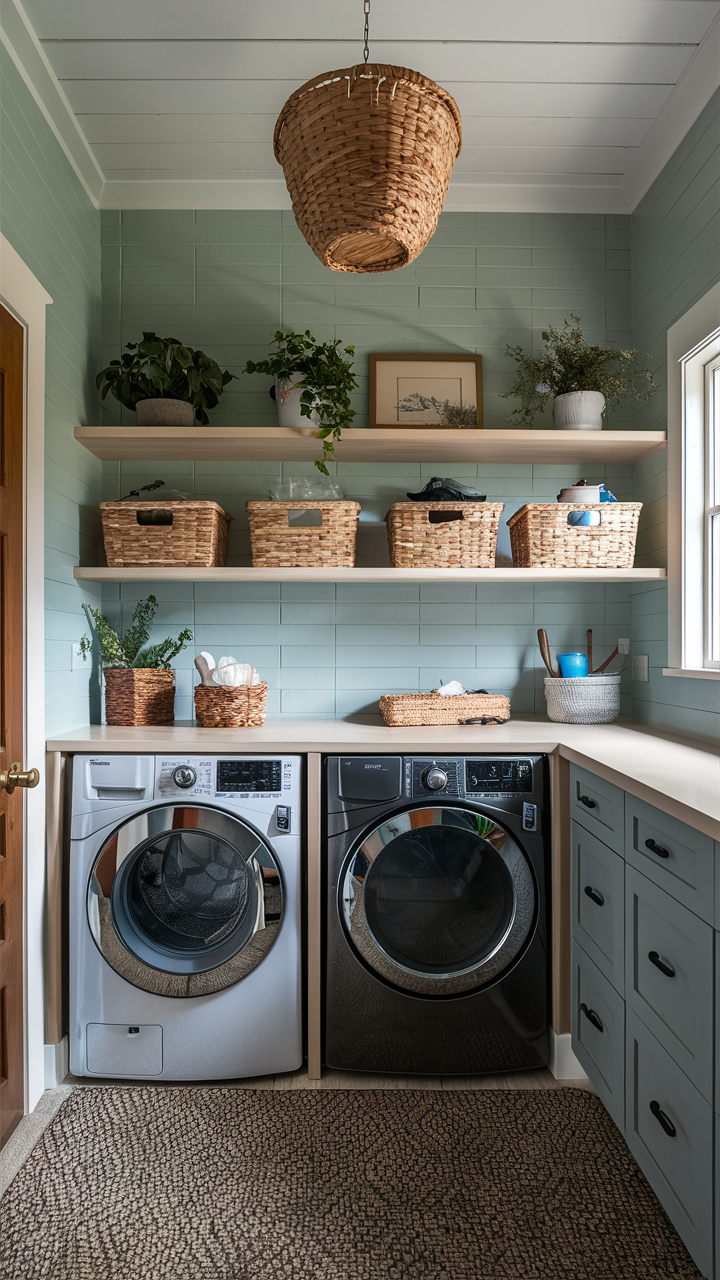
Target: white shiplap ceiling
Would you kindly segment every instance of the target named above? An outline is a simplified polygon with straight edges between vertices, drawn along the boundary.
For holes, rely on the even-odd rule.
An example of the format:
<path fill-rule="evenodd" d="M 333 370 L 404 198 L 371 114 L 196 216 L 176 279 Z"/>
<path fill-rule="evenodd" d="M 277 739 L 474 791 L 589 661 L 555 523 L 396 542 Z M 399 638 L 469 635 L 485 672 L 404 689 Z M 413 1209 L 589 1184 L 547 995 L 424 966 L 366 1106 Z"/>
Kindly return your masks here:
<path fill-rule="evenodd" d="M 488 0 L 372 0 L 370 60 L 412 67 L 435 79 L 456 97 L 463 119 L 463 147 L 451 183 L 447 209 L 531 209 L 626 212 L 633 207 L 720 81 L 719 0 Z M 243 0 L 25 0 L 26 20 L 17 0 L 5 0 L 4 29 L 17 62 L 25 46 L 25 69 L 67 145 L 93 173 L 89 179 L 103 207 L 290 207 L 283 179 L 272 153 L 272 128 L 283 102 L 300 83 L 321 72 L 351 65 L 362 58 L 362 0 L 274 0 L 260 5 Z M 60 120 L 63 96 L 72 117 Z"/>

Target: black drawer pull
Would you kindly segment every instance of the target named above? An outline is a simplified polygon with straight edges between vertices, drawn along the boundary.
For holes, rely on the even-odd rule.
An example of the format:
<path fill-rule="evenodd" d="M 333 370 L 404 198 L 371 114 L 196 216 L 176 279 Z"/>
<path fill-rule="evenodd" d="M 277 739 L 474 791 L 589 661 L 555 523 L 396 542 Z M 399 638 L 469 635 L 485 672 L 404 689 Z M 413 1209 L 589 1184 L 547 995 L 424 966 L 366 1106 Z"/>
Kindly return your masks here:
<path fill-rule="evenodd" d="M 676 1128 L 668 1116 L 662 1110 L 659 1103 L 654 1099 L 649 1105 L 652 1113 L 658 1121 L 665 1132 L 668 1136 L 675 1137 L 677 1132 Z"/>
<path fill-rule="evenodd" d="M 584 887 L 584 893 L 595 903 L 600 906 L 603 906 L 605 901 L 603 895 L 598 891 L 589 885 Z"/>
<path fill-rule="evenodd" d="M 579 798 L 580 802 L 586 807 L 590 809 L 594 809 L 597 805 L 596 801 L 593 800 L 586 796 L 581 795 Z"/>
<path fill-rule="evenodd" d="M 579 1005 L 581 1011 L 596 1029 L 602 1033 L 604 1028 L 601 1019 L 595 1011 L 591 1009 L 583 1002 Z"/>
<path fill-rule="evenodd" d="M 656 951 L 650 951 L 648 954 L 648 958 L 651 962 L 656 967 L 667 977 L 675 977 L 675 971 L 673 967 L 665 963 Z"/>
<path fill-rule="evenodd" d="M 645 842 L 645 846 L 651 851 L 661 858 L 666 859 L 670 857 L 670 853 L 667 849 L 660 845 L 652 838 L 648 838 Z"/>

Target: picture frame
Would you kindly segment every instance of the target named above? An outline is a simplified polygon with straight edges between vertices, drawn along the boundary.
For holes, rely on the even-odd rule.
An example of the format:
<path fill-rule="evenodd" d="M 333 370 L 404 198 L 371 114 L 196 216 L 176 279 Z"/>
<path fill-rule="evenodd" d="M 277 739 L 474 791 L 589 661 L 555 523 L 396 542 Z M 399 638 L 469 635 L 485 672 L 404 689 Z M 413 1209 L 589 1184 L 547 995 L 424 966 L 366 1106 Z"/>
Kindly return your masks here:
<path fill-rule="evenodd" d="M 370 353 L 369 426 L 376 429 L 483 429 L 482 370 L 482 356 L 474 353 Z"/>

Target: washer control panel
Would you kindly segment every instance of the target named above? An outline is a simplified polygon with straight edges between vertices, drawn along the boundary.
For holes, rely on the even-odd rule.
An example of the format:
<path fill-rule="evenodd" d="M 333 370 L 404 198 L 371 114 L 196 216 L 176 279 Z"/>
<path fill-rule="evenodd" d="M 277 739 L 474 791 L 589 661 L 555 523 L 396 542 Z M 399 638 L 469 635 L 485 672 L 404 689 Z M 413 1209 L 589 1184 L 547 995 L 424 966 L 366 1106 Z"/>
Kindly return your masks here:
<path fill-rule="evenodd" d="M 178 797 L 214 798 L 228 800 L 271 799 L 283 801 L 283 797 L 297 786 L 299 776 L 297 759 L 270 757 L 224 757 L 208 758 L 175 756 L 156 759 L 155 794 L 157 798 Z M 282 815 L 279 830 L 290 829 L 282 826 Z"/>
<path fill-rule="evenodd" d="M 463 758 L 459 759 L 411 757 L 404 760 L 404 794 L 407 799 L 416 799 L 431 796 L 495 799 L 510 795 L 523 795 L 534 792 L 533 759 L 502 757 Z"/>

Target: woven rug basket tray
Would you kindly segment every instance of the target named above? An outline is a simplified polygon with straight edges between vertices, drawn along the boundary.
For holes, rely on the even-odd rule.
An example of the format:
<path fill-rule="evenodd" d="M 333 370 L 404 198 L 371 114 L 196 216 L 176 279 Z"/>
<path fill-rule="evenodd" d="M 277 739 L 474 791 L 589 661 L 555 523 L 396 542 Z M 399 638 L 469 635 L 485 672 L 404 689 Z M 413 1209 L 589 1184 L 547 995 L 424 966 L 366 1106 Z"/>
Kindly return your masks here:
<path fill-rule="evenodd" d="M 609 568 L 633 568 L 639 514 L 643 503 L 617 503 L 594 504 L 553 503 L 524 505 L 508 520 L 513 562 L 516 567 Z M 600 512 L 601 524 L 572 526 L 567 523 L 568 513 L 575 512 Z"/>
<path fill-rule="evenodd" d="M 105 718 L 108 725 L 130 726 L 153 725 L 170 725 L 174 723 L 175 675 L 173 670 L 142 668 L 108 668 L 104 670 L 105 682 Z"/>
<path fill-rule="evenodd" d="M 444 203 L 453 166 L 461 148 L 461 116 L 452 96 L 430 79 L 408 68 L 370 63 L 320 74 L 299 87 L 285 103 L 274 129 L 274 155 L 283 168 L 297 224 L 314 253 L 329 269 L 350 272 L 383 272 L 403 267 L 417 257 L 434 231 Z"/>
<path fill-rule="evenodd" d="M 230 727 L 259 727 L 265 723 L 268 682 L 263 682 L 254 686 L 221 686 L 197 685 L 194 690 L 194 700 L 196 720 L 201 727 L 207 728 Z"/>
<path fill-rule="evenodd" d="M 339 500 L 301 501 L 251 501 L 246 504 L 249 521 L 253 566 L 285 568 L 300 567 L 354 567 L 357 527 L 361 506 L 358 502 Z M 320 512 L 321 521 L 316 524 L 291 524 L 291 512 Z"/>
<path fill-rule="evenodd" d="M 443 696 L 429 691 L 413 694 L 397 694 L 383 695 L 379 701 L 379 708 L 385 723 L 390 726 L 422 726 L 458 724 L 468 719 L 485 717 L 510 720 L 510 699 L 504 695 L 482 694 L 469 694 L 453 696 Z"/>
<path fill-rule="evenodd" d="M 225 564 L 230 517 L 217 503 L 207 500 L 107 501 L 100 504 L 107 563 L 109 567 L 158 567 L 171 565 L 190 567 L 217 567 Z"/>
<path fill-rule="evenodd" d="M 389 552 L 392 566 L 398 568 L 490 568 L 494 568 L 499 521 L 504 507 L 504 503 L 466 502 L 398 502 L 391 507 L 387 516 Z"/>

